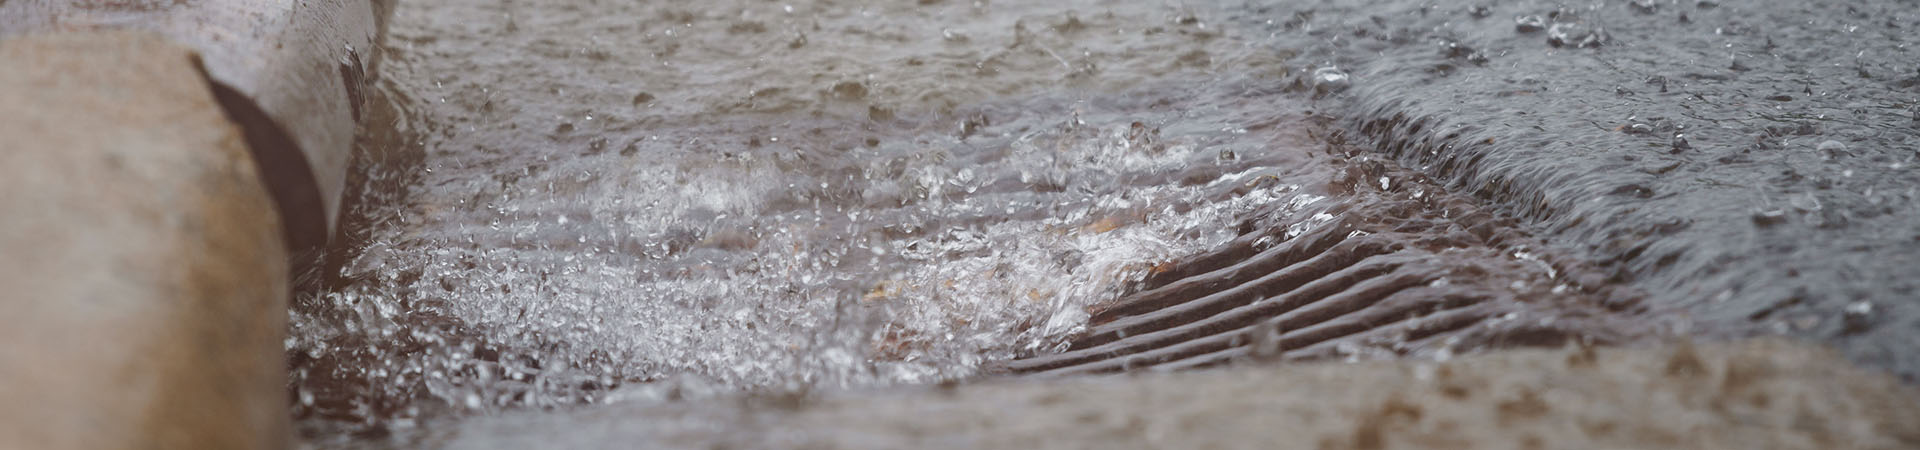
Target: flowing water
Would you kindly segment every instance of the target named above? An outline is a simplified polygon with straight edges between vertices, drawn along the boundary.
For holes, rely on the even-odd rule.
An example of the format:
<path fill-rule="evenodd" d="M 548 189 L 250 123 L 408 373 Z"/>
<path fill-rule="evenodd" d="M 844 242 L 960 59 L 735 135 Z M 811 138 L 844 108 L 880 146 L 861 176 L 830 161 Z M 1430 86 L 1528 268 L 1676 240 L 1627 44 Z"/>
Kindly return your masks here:
<path fill-rule="evenodd" d="M 1101 305 L 1138 290 L 1174 262 L 1230 245 L 1257 219 L 1287 239 L 1341 223 L 1345 213 L 1396 208 L 1355 188 L 1418 204 L 1484 200 L 1519 218 L 1555 220 L 1547 228 L 1507 222 L 1505 228 L 1602 243 L 1587 228 L 1631 205 L 1553 213 L 1587 182 L 1530 185 L 1495 175 L 1539 169 L 1534 160 L 1462 162 L 1419 154 L 1468 144 L 1380 108 L 1407 107 L 1382 90 L 1448 87 L 1449 74 L 1479 69 L 1518 75 L 1499 87 L 1461 91 L 1536 96 L 1554 82 L 1529 70 L 1564 70 L 1559 53 L 1618 43 L 1605 32 L 1557 25 L 1536 39 L 1504 16 L 1558 11 L 1545 2 L 1446 8 L 1400 2 L 1337 2 L 1331 5 L 1257 5 L 1245 2 L 985 1 L 852 2 L 718 0 L 691 5 L 674 2 L 451 0 L 399 3 L 386 36 L 342 233 L 318 288 L 301 293 L 292 320 L 290 393 L 303 434 L 317 446 L 361 446 L 463 416 L 740 393 L 776 395 L 970 379 L 1007 360 L 1066 351 Z M 1578 280 L 1546 244 L 1516 237 L 1471 256 L 1509 275 L 1486 276 L 1509 294 L 1640 314 L 1672 312 L 1675 302 L 1641 304 L 1639 294 L 1600 288 L 1646 276 L 1658 299 L 1703 297 L 1670 281 L 1693 275 L 1628 259 L 1613 262 L 1599 245 L 1554 247 L 1602 263 Z M 1356 147 L 1376 144 L 1414 169 L 1359 169 Z M 1656 199 L 1666 185 L 1644 182 L 1602 198 Z M 1688 227 L 1637 216 L 1620 223 L 1672 234 Z M 1641 14 L 1623 4 L 1599 4 L 1590 16 Z M 1487 145 L 1534 132 L 1509 130 L 1484 139 Z M 1686 3 L 1697 16 L 1735 13 Z M 1609 335 L 1611 324 L 1570 333 Z"/>
<path fill-rule="evenodd" d="M 595 2 L 526 3 L 477 1 L 459 5 L 401 4 L 387 42 L 377 120 L 391 121 L 394 131 L 363 136 L 365 178 L 330 287 L 303 298 L 294 319 L 295 401 L 309 426 L 379 433 L 425 415 L 573 405 L 649 395 L 649 388 L 755 392 L 933 382 L 973 376 L 984 362 L 1055 350 L 1087 321 L 1086 305 L 1114 297 L 1158 263 L 1228 241 L 1251 210 L 1287 214 L 1327 206 L 1324 190 L 1285 181 L 1312 158 L 1310 104 L 1275 89 L 1287 74 L 1276 51 L 1223 36 L 1209 24 L 1172 7 L 1104 8 L 1093 2 L 1029 6 L 958 2 L 912 5 L 853 5 L 749 2 L 701 7 Z"/>

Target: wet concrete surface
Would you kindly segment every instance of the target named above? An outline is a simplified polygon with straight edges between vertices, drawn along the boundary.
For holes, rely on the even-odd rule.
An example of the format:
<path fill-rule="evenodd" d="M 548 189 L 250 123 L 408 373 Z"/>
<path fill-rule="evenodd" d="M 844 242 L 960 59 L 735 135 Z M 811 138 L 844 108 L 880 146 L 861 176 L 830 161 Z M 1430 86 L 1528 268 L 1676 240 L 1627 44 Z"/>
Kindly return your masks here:
<path fill-rule="evenodd" d="M 458 418 L 546 410 L 594 410 L 599 403 L 656 402 L 647 392 L 827 396 L 975 378 L 1010 361 L 1070 351 L 1101 330 L 1111 304 L 1250 257 L 1261 232 L 1281 240 L 1356 230 L 1430 244 L 1410 294 L 1333 296 L 1303 311 L 1360 311 L 1362 315 L 1294 323 L 1374 326 L 1410 311 L 1429 313 L 1437 290 L 1474 292 L 1473 340 L 1423 341 L 1403 332 L 1325 334 L 1313 359 L 1442 358 L 1521 345 L 1589 341 L 1637 344 L 1654 337 L 1790 334 L 1837 346 L 1855 362 L 1913 377 L 1917 311 L 1907 300 L 1915 242 L 1915 69 L 1904 31 L 1913 8 L 1889 1 L 1801 7 L 1753 2 L 1427 3 L 1391 1 L 1146 4 L 1086 1 L 1040 5 L 955 1 L 884 4 L 717 2 L 694 6 L 473 0 L 398 5 L 361 138 L 359 162 L 325 287 L 298 299 L 289 349 L 296 416 L 313 445 L 348 447 L 432 435 Z M 1520 333 L 1516 323 L 1552 324 L 1551 333 Z"/>
<path fill-rule="evenodd" d="M 1601 2 L 1577 5 L 1542 2 L 1436 5 L 1414 2 L 1356 2 L 1349 4 L 1253 7 L 1254 14 L 1234 15 L 1273 33 L 1285 45 L 1300 45 L 1305 62 L 1339 65 L 1353 77 L 1339 113 L 1357 138 L 1535 227 L 1552 242 L 1612 271 L 1607 281 L 1640 287 L 1648 293 L 1648 308 L 1680 308 L 1708 335 L 1786 333 L 1836 345 L 1855 361 L 1895 371 L 1911 380 L 1920 370 L 1920 307 L 1912 303 L 1915 258 L 1920 256 L 1920 217 L 1916 217 L 1916 142 L 1920 142 L 1920 57 L 1913 46 L 1913 4 L 1901 2 L 1846 2 L 1801 6 L 1761 2 Z M 1523 31 L 1516 22 L 1542 19 L 1561 31 L 1587 29 L 1591 46 L 1555 44 L 1555 30 Z"/>
<path fill-rule="evenodd" d="M 649 448 L 1204 448 L 1435 449 L 1622 448 L 1766 449 L 1823 448 L 1900 449 L 1920 445 L 1912 424 L 1920 420 L 1920 392 L 1883 373 L 1850 367 L 1834 354 L 1796 344 L 1765 340 L 1736 344 L 1619 349 L 1518 350 L 1449 360 L 1296 365 L 1029 381 L 911 387 L 827 396 L 770 396 L 710 399 L 691 397 L 652 404 L 639 402 L 557 413 L 512 413 L 426 431 L 416 445 L 449 449 L 542 448 L 606 448 L 610 442 Z"/>

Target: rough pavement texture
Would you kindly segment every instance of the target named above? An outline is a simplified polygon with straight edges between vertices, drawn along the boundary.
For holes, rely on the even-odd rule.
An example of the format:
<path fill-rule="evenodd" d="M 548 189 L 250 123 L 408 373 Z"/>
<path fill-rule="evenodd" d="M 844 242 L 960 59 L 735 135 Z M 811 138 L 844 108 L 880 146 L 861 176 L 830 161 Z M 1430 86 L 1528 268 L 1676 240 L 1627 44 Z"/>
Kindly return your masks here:
<path fill-rule="evenodd" d="M 1826 351 L 1777 339 L 1697 347 L 1684 344 L 1659 348 L 1527 350 L 1464 357 L 1445 362 L 1382 362 L 1240 367 L 1235 369 L 1031 382 L 1002 382 L 808 397 L 803 395 L 615 405 L 558 413 L 523 413 L 474 420 L 411 444 L 424 448 L 606 448 L 612 443 L 639 448 L 1314 448 L 1326 449 L 1643 448 L 1749 449 L 1778 448 L 1913 448 L 1920 445 L 1920 392 L 1883 373 L 1856 368 Z M 657 393 L 668 397 L 686 394 L 669 389 Z"/>
<path fill-rule="evenodd" d="M 287 264 L 276 217 L 238 130 L 216 102 L 193 53 L 151 34 L 103 33 L 21 37 L 0 44 L 0 140 L 0 278 L 0 391 L 0 449 L 112 448 L 253 449 L 285 446 L 287 424 L 282 345 L 286 322 Z"/>
<path fill-rule="evenodd" d="M 1880 0 L 1804 3 L 1750 1 L 1450 2 L 1361 0 L 1253 5 L 1227 19 L 1275 37 L 1274 46 L 1298 51 L 1299 83 L 1312 86 L 1311 68 L 1337 66 L 1350 75 L 1350 90 L 1327 93 L 1322 104 L 1346 120 L 1355 138 L 1447 182 L 1454 192 L 1471 193 L 1534 226 L 1552 243 L 1610 269 L 1610 275 L 1575 283 L 1626 283 L 1647 291 L 1646 310 L 1694 319 L 1694 333 L 1719 336 L 1782 333 L 1830 343 L 1857 362 L 1890 369 L 1913 381 L 1920 367 L 1920 303 L 1913 302 L 1920 241 L 1920 70 L 1913 2 Z"/>

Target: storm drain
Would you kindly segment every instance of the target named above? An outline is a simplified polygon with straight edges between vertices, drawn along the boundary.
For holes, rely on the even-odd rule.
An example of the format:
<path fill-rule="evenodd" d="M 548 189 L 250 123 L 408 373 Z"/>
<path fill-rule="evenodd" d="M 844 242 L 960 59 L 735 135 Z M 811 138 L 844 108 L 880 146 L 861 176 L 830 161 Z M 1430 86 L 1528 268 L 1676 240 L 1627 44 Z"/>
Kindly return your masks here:
<path fill-rule="evenodd" d="M 1293 234 L 1307 224 L 1296 217 L 1254 227 L 1218 250 L 1161 266 L 1136 292 L 1092 308 L 1090 326 L 1061 352 L 1008 361 L 1000 372 L 1049 376 L 1149 370 L 1176 370 L 1248 361 L 1424 356 L 1444 358 L 1452 353 L 1497 347 L 1560 344 L 1569 340 L 1616 342 L 1634 335 L 1618 313 L 1633 302 L 1602 286 L 1596 271 L 1535 252 L 1539 245 L 1466 200 L 1449 197 L 1418 175 L 1401 174 L 1401 183 L 1334 182 L 1353 196 L 1334 210 L 1317 212 L 1319 225 Z M 1375 162 L 1348 169 L 1348 178 L 1375 180 L 1390 169 Z"/>

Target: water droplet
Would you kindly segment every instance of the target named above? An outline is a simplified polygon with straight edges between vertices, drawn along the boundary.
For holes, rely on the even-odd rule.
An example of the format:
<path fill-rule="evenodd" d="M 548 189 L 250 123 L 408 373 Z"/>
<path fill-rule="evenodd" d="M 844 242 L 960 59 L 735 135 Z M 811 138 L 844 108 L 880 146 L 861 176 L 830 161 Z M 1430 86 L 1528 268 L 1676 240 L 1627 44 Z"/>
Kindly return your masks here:
<path fill-rule="evenodd" d="M 1351 83 L 1349 75 L 1336 67 L 1329 66 L 1316 69 L 1312 72 L 1312 85 L 1316 95 L 1325 95 L 1343 91 L 1349 88 Z"/>
<path fill-rule="evenodd" d="M 954 30 L 950 28 L 946 28 L 942 30 L 942 38 L 947 41 L 959 43 L 969 41 L 969 37 L 965 34 Z"/>
<path fill-rule="evenodd" d="M 1821 152 L 1829 154 L 1829 155 L 1840 152 L 1845 152 L 1848 148 L 1845 144 L 1835 140 L 1825 140 L 1817 145 L 1816 149 Z"/>
<path fill-rule="evenodd" d="M 1537 15 L 1524 15 L 1515 17 L 1515 28 L 1517 32 L 1524 33 L 1532 33 L 1540 31 L 1546 28 L 1547 21 L 1543 16 Z"/>
<path fill-rule="evenodd" d="M 1847 333 L 1852 334 L 1865 331 L 1871 327 L 1875 314 L 1875 305 L 1871 302 L 1863 300 L 1850 303 L 1843 309 L 1843 324 Z"/>
<path fill-rule="evenodd" d="M 1217 161 L 1221 163 L 1227 163 L 1239 160 L 1238 159 L 1238 155 L 1231 149 L 1223 149 L 1218 152 Z"/>
<path fill-rule="evenodd" d="M 1637 12 L 1643 14 L 1652 14 L 1657 13 L 1658 9 L 1657 0 L 1633 0 L 1628 4 Z"/>
<path fill-rule="evenodd" d="M 1559 22 L 1552 25 L 1548 31 L 1548 43 L 1554 47 L 1594 48 L 1602 46 L 1609 40 L 1604 30 L 1591 27 L 1581 22 Z"/>
<path fill-rule="evenodd" d="M 1461 59 L 1477 65 L 1483 65 L 1488 61 L 1488 57 L 1483 53 L 1473 48 L 1450 39 L 1443 39 L 1440 43 L 1441 53 L 1450 59 Z"/>
<path fill-rule="evenodd" d="M 1823 210 L 1823 204 L 1813 192 L 1807 192 L 1803 195 L 1797 195 L 1789 197 L 1789 204 L 1795 208 L 1800 210 L 1809 212 Z"/>

